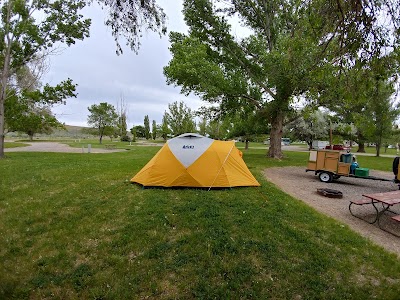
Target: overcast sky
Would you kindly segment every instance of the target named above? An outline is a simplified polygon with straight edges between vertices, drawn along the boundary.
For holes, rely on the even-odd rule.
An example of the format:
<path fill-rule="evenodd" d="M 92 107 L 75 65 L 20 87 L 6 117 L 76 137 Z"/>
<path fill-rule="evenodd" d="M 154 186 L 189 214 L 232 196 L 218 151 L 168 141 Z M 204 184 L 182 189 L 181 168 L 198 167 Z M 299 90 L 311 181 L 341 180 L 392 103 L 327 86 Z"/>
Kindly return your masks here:
<path fill-rule="evenodd" d="M 109 29 L 104 25 L 105 13 L 95 6 L 84 11 L 85 16 L 92 18 L 92 25 L 90 31 L 90 37 L 64 50 L 58 55 L 51 56 L 49 72 L 43 77 L 43 82 L 54 85 L 70 77 L 77 85 L 78 98 L 67 99 L 67 105 L 56 106 L 53 110 L 59 120 L 69 125 L 87 126 L 88 106 L 102 102 L 107 102 L 116 106 L 122 94 L 127 105 L 128 113 L 128 128 L 137 125 L 143 124 L 144 116 L 149 114 L 150 122 L 155 119 L 157 123 L 161 123 L 163 113 L 168 109 L 168 104 L 177 101 L 184 101 L 193 111 L 201 106 L 202 102 L 195 96 L 186 97 L 180 93 L 180 87 L 167 86 L 163 71 L 163 67 L 167 65 L 171 58 L 168 48 L 169 46 L 168 36 L 161 38 L 156 34 L 149 32 L 140 40 L 142 44 L 138 56 L 125 46 L 123 55 L 117 56 L 115 52 L 115 43 Z M 159 0 L 168 17 L 168 31 L 186 32 L 186 27 L 183 20 L 181 0 Z"/>

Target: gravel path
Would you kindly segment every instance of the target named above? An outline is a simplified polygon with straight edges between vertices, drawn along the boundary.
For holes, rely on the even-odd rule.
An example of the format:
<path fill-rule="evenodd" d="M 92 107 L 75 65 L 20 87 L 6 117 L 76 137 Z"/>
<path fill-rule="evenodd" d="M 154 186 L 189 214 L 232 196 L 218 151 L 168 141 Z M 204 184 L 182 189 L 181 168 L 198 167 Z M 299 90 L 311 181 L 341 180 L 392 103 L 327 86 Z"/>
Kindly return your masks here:
<path fill-rule="evenodd" d="M 306 203 L 318 211 L 338 220 L 343 223 L 347 224 L 350 228 L 379 245 L 390 251 L 396 253 L 400 258 L 400 238 L 394 236 L 378 228 L 376 224 L 369 224 L 351 215 L 348 208 L 349 200 L 353 199 L 362 199 L 362 194 L 393 191 L 398 189 L 398 185 L 391 182 L 377 181 L 362 179 L 342 177 L 337 181 L 330 183 L 322 183 L 313 172 L 305 172 L 305 167 L 285 167 L 281 168 L 268 168 L 263 172 L 268 181 L 273 183 L 286 193 Z M 343 193 L 343 198 L 329 198 L 322 196 L 317 193 L 317 188 L 328 188 L 338 190 Z M 393 179 L 393 174 L 389 172 L 370 170 L 370 175 L 382 178 Z M 400 227 L 397 223 L 394 228 L 400 233 Z"/>
<path fill-rule="evenodd" d="M 88 153 L 88 146 L 86 145 L 84 149 L 71 147 L 65 144 L 60 143 L 56 142 L 35 142 L 33 143 L 29 143 L 28 142 L 29 146 L 23 147 L 9 148 L 5 148 L 5 152 L 52 152 L 73 153 Z M 120 149 L 116 149 L 112 150 L 97 148 L 91 148 L 91 153 L 101 153 L 120 152 L 125 150 Z"/>

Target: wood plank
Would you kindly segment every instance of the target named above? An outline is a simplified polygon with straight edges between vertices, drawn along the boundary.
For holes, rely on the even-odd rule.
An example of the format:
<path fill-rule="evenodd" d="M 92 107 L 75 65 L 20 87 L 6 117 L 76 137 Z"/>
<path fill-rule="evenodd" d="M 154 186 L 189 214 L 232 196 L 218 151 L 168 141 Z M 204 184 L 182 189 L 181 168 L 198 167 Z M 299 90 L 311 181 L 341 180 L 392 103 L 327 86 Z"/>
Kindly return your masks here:
<path fill-rule="evenodd" d="M 392 219 L 398 222 L 400 222 L 400 215 L 395 215 L 397 216 L 393 216 Z"/>

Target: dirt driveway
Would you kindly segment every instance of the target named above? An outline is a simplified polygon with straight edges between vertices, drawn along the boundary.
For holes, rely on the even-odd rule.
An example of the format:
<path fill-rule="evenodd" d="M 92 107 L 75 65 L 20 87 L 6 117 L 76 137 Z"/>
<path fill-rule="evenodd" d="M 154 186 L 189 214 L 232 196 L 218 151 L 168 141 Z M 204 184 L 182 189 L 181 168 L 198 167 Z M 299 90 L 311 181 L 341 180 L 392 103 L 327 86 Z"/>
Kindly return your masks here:
<path fill-rule="evenodd" d="M 68 145 L 56 142 L 35 142 L 33 143 L 29 143 L 28 142 L 29 146 L 23 147 L 9 148 L 5 148 L 5 152 L 51 152 L 72 153 L 88 153 L 88 144 L 83 148 L 76 148 L 68 146 Z M 120 149 L 116 149 L 112 150 L 97 148 L 91 148 L 90 153 L 103 153 L 120 152 L 125 150 Z"/>
<path fill-rule="evenodd" d="M 400 238 L 394 236 L 380 229 L 374 224 L 369 224 L 351 215 L 348 208 L 350 199 L 362 199 L 362 194 L 393 191 L 398 189 L 398 185 L 391 182 L 377 181 L 362 179 L 341 177 L 340 179 L 332 183 L 322 183 L 313 172 L 305 172 L 305 167 L 285 167 L 281 168 L 269 168 L 264 171 L 265 177 L 286 193 L 306 203 L 318 211 L 342 222 L 346 224 L 352 229 L 375 243 L 396 254 L 400 257 Z M 343 193 L 343 198 L 329 198 L 322 196 L 317 193 L 317 188 L 328 188 L 338 190 Z M 382 178 L 393 179 L 393 174 L 389 172 L 370 170 L 370 175 Z M 396 229 L 400 232 L 400 226 L 396 225 Z"/>

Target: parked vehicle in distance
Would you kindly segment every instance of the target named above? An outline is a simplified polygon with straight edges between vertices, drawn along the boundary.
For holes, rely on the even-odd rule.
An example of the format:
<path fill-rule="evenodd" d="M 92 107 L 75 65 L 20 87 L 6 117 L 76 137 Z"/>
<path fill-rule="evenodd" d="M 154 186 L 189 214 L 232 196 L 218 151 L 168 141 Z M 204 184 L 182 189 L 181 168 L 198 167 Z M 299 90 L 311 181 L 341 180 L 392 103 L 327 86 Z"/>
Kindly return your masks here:
<path fill-rule="evenodd" d="M 291 141 L 290 138 L 281 138 L 281 144 L 282 146 L 286 146 L 290 145 Z M 263 142 L 263 144 L 268 145 L 270 144 L 270 138 L 269 138 Z"/>
<path fill-rule="evenodd" d="M 313 142 L 312 140 L 312 149 L 318 150 L 321 149 L 325 149 L 325 147 L 330 143 L 327 141 L 314 140 Z"/>
<path fill-rule="evenodd" d="M 325 149 L 330 150 L 349 151 L 347 152 L 351 151 L 351 148 L 340 144 L 335 144 L 331 149 L 331 145 L 327 145 L 325 148 Z"/>

